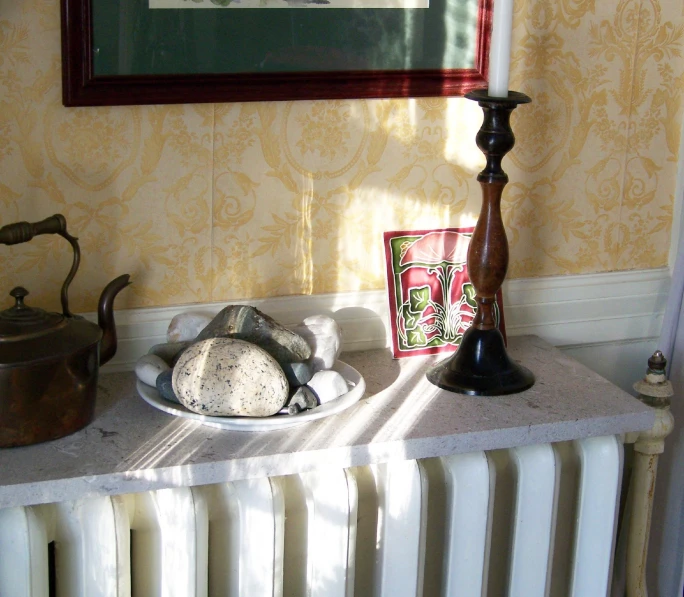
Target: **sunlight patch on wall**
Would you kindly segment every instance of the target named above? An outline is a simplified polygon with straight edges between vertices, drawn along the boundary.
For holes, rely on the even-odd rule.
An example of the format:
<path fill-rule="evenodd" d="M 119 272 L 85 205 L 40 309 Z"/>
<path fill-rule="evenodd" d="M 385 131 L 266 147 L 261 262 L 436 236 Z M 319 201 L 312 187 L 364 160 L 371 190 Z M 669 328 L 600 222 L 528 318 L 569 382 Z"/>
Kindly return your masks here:
<path fill-rule="evenodd" d="M 297 234 L 295 240 L 295 266 L 294 275 L 296 282 L 302 289 L 302 294 L 313 294 L 313 246 L 312 223 L 312 206 L 314 198 L 314 186 L 312 176 L 302 176 L 302 194 L 300 202 L 300 219 Z"/>
<path fill-rule="evenodd" d="M 475 141 L 476 135 L 482 123 L 483 117 L 482 110 L 476 102 L 463 98 L 448 98 L 445 121 L 447 134 L 445 146 L 445 160 L 453 162 L 473 173 L 473 179 L 484 166 L 486 162 L 483 154 L 477 146 Z"/>
<path fill-rule="evenodd" d="M 339 223 L 338 247 L 343 263 L 355 264 L 364 270 L 356 273 L 365 281 L 375 280 L 376 287 L 382 286 L 385 273 L 385 261 L 383 249 L 383 232 L 391 230 L 416 229 L 431 229 L 449 226 L 451 217 L 449 205 L 426 203 L 417 198 L 404 196 L 387 189 L 363 187 L 355 194 L 348 208 L 348 214 L 363 213 L 363 219 L 352 216 L 341 219 Z"/>

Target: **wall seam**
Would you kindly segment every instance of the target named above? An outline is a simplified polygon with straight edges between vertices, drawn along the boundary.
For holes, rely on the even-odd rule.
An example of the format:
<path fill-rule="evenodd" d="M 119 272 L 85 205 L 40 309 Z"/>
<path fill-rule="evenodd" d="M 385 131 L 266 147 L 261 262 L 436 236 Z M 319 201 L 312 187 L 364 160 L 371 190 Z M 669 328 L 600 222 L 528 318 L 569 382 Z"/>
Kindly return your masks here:
<path fill-rule="evenodd" d="M 632 56 L 630 79 L 630 93 L 629 110 L 627 114 L 624 159 L 624 165 L 622 179 L 622 191 L 620 197 L 620 202 L 618 220 L 618 244 L 614 262 L 614 266 L 618 269 L 624 243 L 624 238 L 622 224 L 627 178 L 628 161 L 631 150 L 631 127 L 633 112 L 634 93 L 639 42 L 641 27 L 641 11 L 644 0 L 639 1 L 639 9 L 637 15 L 636 33 L 634 40 L 634 50 Z"/>
<path fill-rule="evenodd" d="M 668 258 L 668 265 L 671 277 L 673 274 L 676 260 L 678 255 L 681 235 L 684 228 L 684 115 L 681 122 L 680 132 L 679 155 L 675 187 L 675 193 L 673 201 L 673 211 L 672 224 L 670 234 L 670 248 Z"/>
<path fill-rule="evenodd" d="M 216 161 L 215 157 L 216 135 L 216 103 L 212 103 L 212 124 L 211 147 L 211 169 L 210 192 L 210 199 L 209 203 L 210 211 L 210 253 L 209 257 L 210 265 L 210 282 L 209 297 L 212 302 L 214 299 L 215 278 L 214 257 L 214 240 L 215 242 L 214 234 L 215 230 L 214 213 L 215 181 L 215 175 Z"/>

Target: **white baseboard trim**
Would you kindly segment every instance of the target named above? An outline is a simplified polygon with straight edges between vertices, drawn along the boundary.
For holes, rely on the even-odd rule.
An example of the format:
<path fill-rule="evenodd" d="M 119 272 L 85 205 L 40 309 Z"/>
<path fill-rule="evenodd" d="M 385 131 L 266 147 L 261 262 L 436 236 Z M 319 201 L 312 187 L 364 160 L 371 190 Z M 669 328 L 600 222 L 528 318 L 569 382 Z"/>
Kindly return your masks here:
<path fill-rule="evenodd" d="M 668 267 L 650 270 L 510 280 L 504 284 L 504 309 L 507 332 L 511 335 L 536 334 L 556 346 L 574 346 L 652 338 L 659 335 L 670 282 Z M 385 291 L 366 291 L 349 293 L 293 296 L 232 302 L 232 304 L 251 304 L 285 325 L 294 325 L 312 314 L 326 314 L 335 318 L 343 330 L 344 350 L 366 350 L 388 346 L 388 303 Z M 139 356 L 146 353 L 152 345 L 163 342 L 169 322 L 175 315 L 187 311 L 217 312 L 229 303 L 221 302 L 116 311 L 119 346 L 116 356 L 104 367 L 104 371 L 131 370 Z M 96 322 L 96 315 L 91 313 L 85 316 Z"/>

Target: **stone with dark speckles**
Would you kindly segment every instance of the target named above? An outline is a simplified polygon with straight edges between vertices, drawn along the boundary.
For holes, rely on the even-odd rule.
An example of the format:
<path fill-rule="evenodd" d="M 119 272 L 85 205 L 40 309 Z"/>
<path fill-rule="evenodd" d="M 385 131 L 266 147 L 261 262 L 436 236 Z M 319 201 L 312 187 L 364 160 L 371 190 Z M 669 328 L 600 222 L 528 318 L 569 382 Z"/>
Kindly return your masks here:
<path fill-rule="evenodd" d="M 269 353 L 255 345 L 245 341 L 227 338 L 211 338 L 195 343 L 183 352 L 173 370 L 173 389 L 180 402 L 191 411 L 208 416 L 241 416 L 264 417 L 276 414 L 287 402 L 289 389 L 285 374 L 278 363 Z"/>

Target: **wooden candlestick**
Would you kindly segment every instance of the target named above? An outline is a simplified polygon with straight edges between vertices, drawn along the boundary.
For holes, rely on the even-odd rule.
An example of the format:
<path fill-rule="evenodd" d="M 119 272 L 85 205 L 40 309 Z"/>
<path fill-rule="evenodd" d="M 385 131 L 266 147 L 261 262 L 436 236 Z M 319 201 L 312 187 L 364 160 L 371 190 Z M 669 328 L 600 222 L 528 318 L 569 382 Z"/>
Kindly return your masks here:
<path fill-rule="evenodd" d="M 508 265 L 508 245 L 500 207 L 502 191 L 509 179 L 501 165 L 503 157 L 514 147 L 515 139 L 510 124 L 510 114 L 517 106 L 532 101 L 526 94 L 509 91 L 508 97 L 490 97 L 486 89 L 469 92 L 467 98 L 478 102 L 484 113 L 483 123 L 476 137 L 477 145 L 484 153 L 487 161 L 486 166 L 478 175 L 483 197 L 482 208 L 470 243 L 467 261 L 469 276 L 476 292 L 477 313 L 470 328 L 466 331 L 456 353 L 427 372 L 428 380 L 439 387 L 454 392 L 472 395 L 504 395 L 523 391 L 534 385 L 534 376 L 529 370 L 514 362 L 507 354 L 503 337 L 496 326 L 494 311 L 495 297 L 505 278 Z"/>

